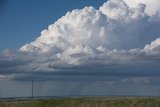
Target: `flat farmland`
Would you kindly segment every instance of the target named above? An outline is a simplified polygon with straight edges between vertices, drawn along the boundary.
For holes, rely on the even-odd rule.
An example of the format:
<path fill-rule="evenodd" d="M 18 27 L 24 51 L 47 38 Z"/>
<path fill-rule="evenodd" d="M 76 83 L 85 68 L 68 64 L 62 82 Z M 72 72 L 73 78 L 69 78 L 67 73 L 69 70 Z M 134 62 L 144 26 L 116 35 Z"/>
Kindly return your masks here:
<path fill-rule="evenodd" d="M 83 97 L 79 98 L 62 98 L 44 99 L 35 99 L 17 100 L 4 100 L 0 101 L 0 107 L 160 107 L 160 98 L 158 97 L 87 97 Z"/>

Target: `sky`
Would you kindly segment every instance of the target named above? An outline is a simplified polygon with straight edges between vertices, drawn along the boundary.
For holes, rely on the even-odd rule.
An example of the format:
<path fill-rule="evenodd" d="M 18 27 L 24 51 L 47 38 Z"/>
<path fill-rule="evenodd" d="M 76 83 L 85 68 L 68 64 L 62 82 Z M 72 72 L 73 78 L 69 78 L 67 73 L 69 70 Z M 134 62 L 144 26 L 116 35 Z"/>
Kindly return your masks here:
<path fill-rule="evenodd" d="M 29 97 L 31 94 L 31 80 L 34 79 L 34 96 L 64 96 L 79 95 L 84 96 L 88 95 L 97 96 L 118 96 L 122 95 L 143 96 L 160 96 L 160 88 L 159 84 L 160 80 L 160 32 L 160 13 L 159 0 L 155 0 L 151 1 L 147 0 L 108 0 L 110 1 L 102 0 L 80 0 L 71 0 L 66 2 L 57 0 L 53 1 L 13 0 L 1 1 L 0 22 L 0 44 L 1 42 L 0 49 L 0 97 Z"/>
<path fill-rule="evenodd" d="M 67 13 L 65 12 L 71 11 L 74 9 L 81 9 L 85 7 L 86 6 L 93 6 L 98 9 L 100 5 L 106 1 L 104 0 L 96 0 L 98 1 L 90 0 L 82 0 L 84 1 L 78 0 L 70 0 L 66 1 L 60 0 L 39 0 L 38 2 L 35 0 L 1 0 L 0 3 L 0 18 L 1 16 L 0 23 L 0 38 L 1 36 L 0 43 L 1 43 L 0 50 L 9 49 L 17 49 L 23 45 L 32 41 L 37 37 L 40 36 L 40 32 L 44 29 L 48 27 L 48 25 L 49 25 L 57 20 L 61 17 Z"/>

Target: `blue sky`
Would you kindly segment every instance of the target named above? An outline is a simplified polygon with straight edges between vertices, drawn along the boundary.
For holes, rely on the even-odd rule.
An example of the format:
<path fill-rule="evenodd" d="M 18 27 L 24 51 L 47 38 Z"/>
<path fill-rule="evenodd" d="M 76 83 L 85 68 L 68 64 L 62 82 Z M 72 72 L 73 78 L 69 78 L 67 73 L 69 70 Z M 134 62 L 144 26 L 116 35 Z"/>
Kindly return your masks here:
<path fill-rule="evenodd" d="M 66 0 L 68 1 L 60 0 L 11 0 L 2 0 L 0 3 L 1 4 L 0 13 L 0 40 L 1 45 L 0 46 L 0 50 L 9 49 L 16 49 L 29 42 L 33 41 L 36 37 L 40 36 L 40 32 L 44 29 L 48 27 L 48 25 L 49 25 L 57 20 L 61 17 L 67 13 L 65 12 L 71 11 L 74 9 L 81 9 L 85 7 L 86 6 L 95 6 L 93 7 L 98 8 L 107 0 Z"/>
<path fill-rule="evenodd" d="M 144 0 L 134 0 L 134 2 L 130 0 L 112 0 L 108 1 L 104 0 L 69 0 L 65 1 L 59 0 L 5 0 L 0 2 L 0 73 L 0 97 L 23 97 L 30 96 L 31 80 L 33 77 L 35 81 L 35 96 L 55 96 L 78 95 L 128 95 L 151 96 L 160 96 L 160 88 L 159 84 L 160 80 L 160 32 L 160 13 L 159 0 L 148 1 Z"/>

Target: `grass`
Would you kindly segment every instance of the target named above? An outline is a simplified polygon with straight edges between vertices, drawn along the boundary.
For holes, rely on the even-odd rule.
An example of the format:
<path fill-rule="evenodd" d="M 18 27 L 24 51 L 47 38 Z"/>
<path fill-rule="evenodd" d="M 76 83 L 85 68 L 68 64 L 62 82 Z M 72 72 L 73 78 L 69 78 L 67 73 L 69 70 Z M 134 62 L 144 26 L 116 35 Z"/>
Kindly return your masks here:
<path fill-rule="evenodd" d="M 44 99 L 30 100 L 12 101 L 0 101 L 0 107 L 160 107 L 160 98 L 146 98 L 138 97 L 124 98 L 126 97 L 112 98 L 108 97 L 102 98 L 94 97 L 92 98 L 66 98 L 48 99 Z"/>

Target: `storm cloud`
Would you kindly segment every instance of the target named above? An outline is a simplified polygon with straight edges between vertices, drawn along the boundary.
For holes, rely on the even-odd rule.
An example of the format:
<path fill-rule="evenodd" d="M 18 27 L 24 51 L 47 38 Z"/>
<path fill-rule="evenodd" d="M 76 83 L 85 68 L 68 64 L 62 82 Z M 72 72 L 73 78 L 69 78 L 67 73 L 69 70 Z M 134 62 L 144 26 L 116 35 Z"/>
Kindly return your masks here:
<path fill-rule="evenodd" d="M 21 80 L 26 80 L 31 77 L 38 77 L 42 80 L 51 79 L 56 80 L 63 80 L 62 76 L 69 80 L 76 79 L 75 76 L 79 78 L 76 80 L 87 80 L 88 76 L 93 76 L 88 80 L 94 80 L 94 78 L 99 78 L 106 76 L 108 77 L 104 79 L 110 83 L 115 83 L 111 80 L 107 78 L 110 76 L 118 76 L 122 82 L 129 81 L 135 82 L 137 81 L 141 81 L 145 83 L 149 83 L 149 79 L 145 76 L 159 76 L 160 52 L 160 10 L 158 4 L 160 3 L 159 0 L 153 0 L 152 3 L 144 0 L 133 1 L 129 0 L 110 0 L 105 3 L 97 10 L 93 7 L 86 7 L 82 9 L 76 9 L 72 11 L 67 13 L 51 25 L 46 29 L 42 31 L 40 36 L 30 43 L 26 44 L 19 49 L 14 51 L 12 50 L 5 50 L 0 53 L 0 74 L 2 79 L 6 77 L 6 78 L 13 77 L 10 79 Z M 132 76 L 133 79 L 123 79 L 127 77 Z M 59 74 L 60 78 L 56 77 L 54 76 Z M 42 75 L 45 75 L 44 79 L 43 79 Z M 137 80 L 133 78 L 139 78 Z M 83 77 L 87 76 L 85 79 Z"/>

